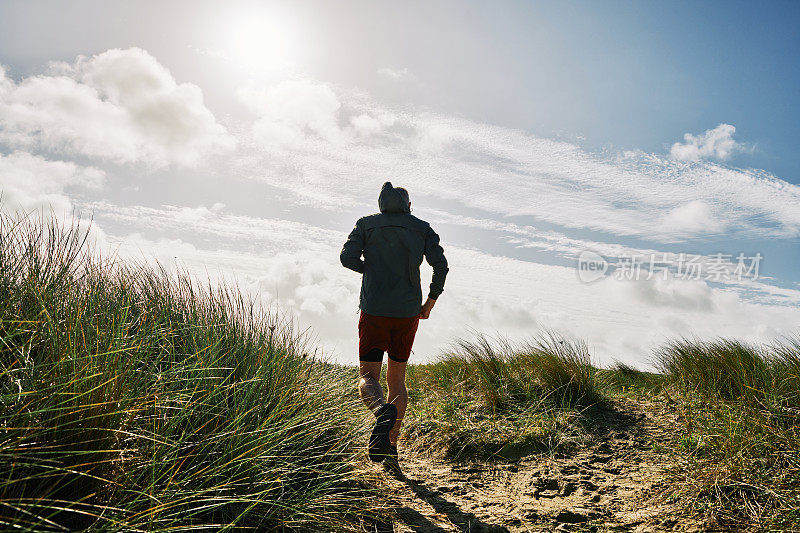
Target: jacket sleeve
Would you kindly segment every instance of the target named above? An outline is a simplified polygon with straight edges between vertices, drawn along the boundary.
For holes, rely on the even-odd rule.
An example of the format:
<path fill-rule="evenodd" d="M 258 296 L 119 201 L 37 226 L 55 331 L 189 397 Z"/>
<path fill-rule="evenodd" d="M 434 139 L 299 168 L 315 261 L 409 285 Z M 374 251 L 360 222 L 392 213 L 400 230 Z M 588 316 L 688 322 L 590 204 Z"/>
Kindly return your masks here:
<path fill-rule="evenodd" d="M 359 220 L 348 237 L 340 253 L 340 260 L 343 266 L 359 273 L 364 273 L 364 262 L 362 256 L 364 249 L 364 234 Z"/>
<path fill-rule="evenodd" d="M 449 270 L 447 261 L 444 255 L 443 248 L 439 245 L 440 238 L 433 229 L 428 227 L 425 239 L 425 257 L 428 264 L 432 266 L 433 272 L 429 295 L 430 298 L 436 300 L 443 291 L 446 276 Z"/>

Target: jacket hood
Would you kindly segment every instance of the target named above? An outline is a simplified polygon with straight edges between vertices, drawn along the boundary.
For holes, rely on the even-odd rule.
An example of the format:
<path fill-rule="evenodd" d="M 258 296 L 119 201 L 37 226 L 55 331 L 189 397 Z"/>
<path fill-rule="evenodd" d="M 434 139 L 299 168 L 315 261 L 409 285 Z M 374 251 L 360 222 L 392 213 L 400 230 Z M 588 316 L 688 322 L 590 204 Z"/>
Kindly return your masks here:
<path fill-rule="evenodd" d="M 383 186 L 379 195 L 378 203 L 381 213 L 410 213 L 408 193 L 404 190 L 393 187 L 391 183 L 387 181 Z"/>

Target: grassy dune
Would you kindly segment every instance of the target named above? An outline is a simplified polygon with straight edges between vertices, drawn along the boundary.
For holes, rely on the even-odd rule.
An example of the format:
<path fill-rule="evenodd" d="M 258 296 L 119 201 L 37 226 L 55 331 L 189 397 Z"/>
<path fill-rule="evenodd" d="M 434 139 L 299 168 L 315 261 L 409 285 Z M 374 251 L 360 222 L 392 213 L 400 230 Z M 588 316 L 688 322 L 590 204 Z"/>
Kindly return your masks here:
<path fill-rule="evenodd" d="M 480 336 L 474 341 L 459 340 L 439 362 L 426 365 L 416 365 L 409 368 L 408 381 L 411 397 L 407 432 L 414 445 L 447 456 L 510 457 L 525 453 L 551 451 L 573 445 L 582 438 L 579 421 L 582 411 L 601 402 L 602 398 L 585 343 L 568 339 L 560 339 L 555 333 L 547 333 L 524 345 L 514 346 Z"/>
<path fill-rule="evenodd" d="M 681 450 L 679 467 L 673 480 L 677 495 L 691 507 L 715 515 L 722 523 L 747 523 L 775 530 L 800 531 L 800 341 L 796 338 L 765 346 L 752 346 L 733 340 L 702 341 L 683 339 L 670 342 L 656 353 L 669 385 L 668 401 L 678 407 L 683 428 L 679 443 Z"/>
<path fill-rule="evenodd" d="M 0 528 L 22 531 L 75 530 L 138 531 L 250 529 L 300 531 L 356 531 L 363 520 L 385 515 L 386 494 L 373 469 L 364 459 L 368 415 L 356 398 L 356 369 L 315 362 L 290 324 L 262 312 L 236 289 L 198 286 L 188 275 L 171 276 L 161 269 L 110 262 L 97 257 L 85 243 L 85 230 L 0 215 Z M 656 351 L 660 373 L 648 373 L 620 364 L 604 370 L 592 365 L 586 343 L 546 333 L 520 346 L 483 337 L 457 342 L 437 363 L 409 366 L 408 383 L 411 396 L 402 445 L 405 450 L 425 450 L 447 458 L 513 458 L 528 454 L 568 452 L 592 437 L 584 428 L 616 401 L 665 402 L 681 423 L 673 441 L 661 445 L 676 461 L 666 493 L 687 507 L 731 524 L 800 531 L 800 340 L 753 347 L 733 340 L 675 340 Z"/>
<path fill-rule="evenodd" d="M 658 447 L 675 461 L 664 495 L 684 506 L 688 512 L 712 517 L 715 522 L 729 527 L 778 531 L 800 531 L 800 338 L 754 347 L 734 340 L 675 340 L 657 349 L 655 359 L 660 373 L 644 372 L 619 363 L 604 370 L 591 365 L 585 344 L 548 334 L 524 346 L 515 346 L 499 341 L 493 343 L 481 337 L 472 342 L 460 342 L 440 362 L 412 367 L 408 375 L 412 393 L 407 432 L 415 445 L 455 459 L 466 456 L 501 459 L 529 453 L 567 451 L 592 437 L 581 430 L 616 399 L 625 398 L 647 404 L 663 402 L 670 411 L 678 413 L 679 426 L 671 442 L 658 443 Z"/>
<path fill-rule="evenodd" d="M 111 531 L 151 531 L 238 528 L 309 530 L 353 529 L 358 517 L 382 506 L 365 486 L 360 446 L 364 439 L 361 412 L 350 390 L 351 384 L 335 368 L 314 363 L 289 325 L 261 313 L 236 290 L 197 287 L 188 276 L 171 277 L 162 270 L 104 262 L 92 256 L 81 228 L 44 225 L 31 219 L 0 218 L 0 528 L 33 531 L 93 528 Z"/>

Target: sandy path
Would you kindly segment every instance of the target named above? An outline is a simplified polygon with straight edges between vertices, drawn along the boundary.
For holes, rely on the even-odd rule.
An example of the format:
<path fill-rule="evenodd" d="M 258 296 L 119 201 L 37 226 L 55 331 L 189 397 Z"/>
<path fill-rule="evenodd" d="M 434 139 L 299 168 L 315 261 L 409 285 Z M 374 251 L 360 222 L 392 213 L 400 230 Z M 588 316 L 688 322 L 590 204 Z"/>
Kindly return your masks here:
<path fill-rule="evenodd" d="M 660 531 L 716 531 L 711 527 L 678 515 L 677 510 L 665 502 L 661 493 L 661 474 L 668 465 L 666 455 L 653 450 L 654 443 L 667 443 L 675 434 L 674 417 L 658 403 L 644 405 L 628 400 L 620 400 L 595 421 L 593 442 L 570 456 L 526 456 L 517 461 L 465 462 L 458 463 L 418 456 L 401 458 L 401 464 L 407 477 L 405 482 L 391 481 L 398 518 L 394 525 L 385 525 L 381 530 L 403 532 L 436 532 L 465 531 L 474 532 L 611 531 L 651 532 Z"/>

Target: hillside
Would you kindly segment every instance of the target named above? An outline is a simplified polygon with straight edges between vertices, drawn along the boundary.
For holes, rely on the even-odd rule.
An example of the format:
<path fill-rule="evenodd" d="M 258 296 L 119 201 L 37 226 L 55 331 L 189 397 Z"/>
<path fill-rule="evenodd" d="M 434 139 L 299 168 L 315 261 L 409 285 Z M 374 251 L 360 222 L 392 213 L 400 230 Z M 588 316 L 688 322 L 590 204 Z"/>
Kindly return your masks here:
<path fill-rule="evenodd" d="M 357 401 L 355 369 L 317 361 L 290 323 L 262 312 L 234 287 L 205 287 L 187 275 L 103 259 L 86 244 L 86 228 L 0 216 L 0 523 L 5 531 L 164 531 L 244 529 L 262 531 L 623 531 L 800 530 L 800 342 L 793 338 L 768 346 L 751 346 L 732 340 L 679 339 L 654 351 L 661 374 L 646 373 L 621 365 L 602 370 L 593 366 L 587 344 L 549 331 L 520 346 L 483 338 L 459 341 L 437 363 L 409 367 L 410 406 L 400 444 L 407 481 L 391 480 L 367 460 L 364 449 L 371 416 Z"/>

